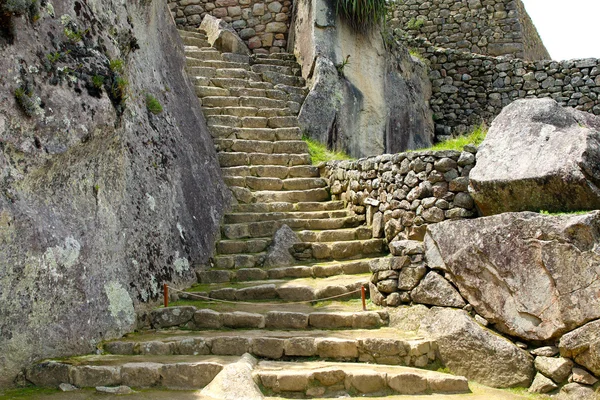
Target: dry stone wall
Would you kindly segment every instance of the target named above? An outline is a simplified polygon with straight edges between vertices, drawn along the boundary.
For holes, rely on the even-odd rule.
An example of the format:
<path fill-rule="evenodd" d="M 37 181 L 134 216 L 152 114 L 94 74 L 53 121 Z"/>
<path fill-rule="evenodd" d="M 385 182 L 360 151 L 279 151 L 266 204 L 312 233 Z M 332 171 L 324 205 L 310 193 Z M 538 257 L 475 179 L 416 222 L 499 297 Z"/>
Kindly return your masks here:
<path fill-rule="evenodd" d="M 231 25 L 253 53 L 265 54 L 285 51 L 287 45 L 288 33 L 293 3 L 289 0 L 182 0 L 168 3 L 178 28 L 197 28 L 204 17 L 208 14 L 223 20 Z"/>
<path fill-rule="evenodd" d="M 420 52 L 430 65 L 430 77 L 432 84 L 432 98 L 430 102 L 436 126 L 436 139 L 444 139 L 443 135 L 454 135 L 464 133 L 483 122 L 489 125 L 505 106 L 518 99 L 529 98 L 552 98 L 561 105 L 600 115 L 600 59 L 586 59 L 559 61 L 546 60 L 533 62 L 502 57 L 493 57 L 453 50 L 434 47 L 428 42 L 413 40 L 411 44 Z"/>
<path fill-rule="evenodd" d="M 385 237 L 388 242 L 405 239 L 422 240 L 428 224 L 436 223 L 449 219 L 460 219 L 476 217 L 476 212 L 473 200 L 468 192 L 469 174 L 475 163 L 476 148 L 472 146 L 465 146 L 465 151 L 434 151 L 411 152 L 366 158 L 355 161 L 329 161 L 321 174 L 330 181 L 332 198 L 346 201 L 349 207 L 359 214 L 367 214 L 367 224 L 373 228 L 373 237 L 378 238 Z"/>
<path fill-rule="evenodd" d="M 459 49 L 469 52 L 494 56 L 507 55 L 529 60 L 551 59 L 534 25 L 520 0 L 435 0 L 431 1 L 411 0 L 398 0 L 390 5 L 390 26 L 407 31 L 410 36 L 426 38 L 434 44 L 441 47 Z"/>

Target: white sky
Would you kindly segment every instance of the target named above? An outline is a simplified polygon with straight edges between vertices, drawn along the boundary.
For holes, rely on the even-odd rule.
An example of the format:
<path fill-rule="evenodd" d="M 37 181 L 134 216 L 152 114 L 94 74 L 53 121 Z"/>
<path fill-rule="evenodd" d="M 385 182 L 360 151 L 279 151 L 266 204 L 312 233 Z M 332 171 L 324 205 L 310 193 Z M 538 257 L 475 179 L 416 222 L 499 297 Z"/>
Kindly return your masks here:
<path fill-rule="evenodd" d="M 522 0 L 553 60 L 562 60 L 580 58 L 600 58 L 600 0 Z"/>

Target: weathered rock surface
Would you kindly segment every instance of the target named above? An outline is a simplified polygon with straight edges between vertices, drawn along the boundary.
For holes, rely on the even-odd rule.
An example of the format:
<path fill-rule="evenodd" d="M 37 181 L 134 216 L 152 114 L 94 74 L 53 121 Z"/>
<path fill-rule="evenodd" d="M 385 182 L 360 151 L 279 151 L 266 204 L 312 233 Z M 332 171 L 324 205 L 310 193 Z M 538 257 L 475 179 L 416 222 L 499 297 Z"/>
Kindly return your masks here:
<path fill-rule="evenodd" d="M 575 359 L 575 362 L 585 367 L 597 376 L 600 376 L 600 320 L 589 323 L 563 336 L 560 341 L 559 345 L 561 356 Z"/>
<path fill-rule="evenodd" d="M 578 383 L 569 383 L 561 388 L 560 392 L 556 398 L 559 400 L 598 400 L 600 397 L 600 393 L 596 392 L 591 388 L 587 386 L 582 385 Z"/>
<path fill-rule="evenodd" d="M 207 14 L 202 21 L 199 28 L 206 32 L 208 42 L 214 47 L 220 51 L 225 52 L 245 55 L 249 55 L 250 51 L 244 42 L 233 28 L 220 19 L 216 18 L 209 14 Z"/>
<path fill-rule="evenodd" d="M 551 99 L 516 100 L 504 109 L 494 121 L 477 154 L 477 163 L 470 174 L 470 192 L 484 216 L 513 211 L 532 211 L 547 210 L 552 212 L 565 211 L 591 210 L 600 208 L 600 139 L 600 118 L 587 113 L 568 108 L 563 108 Z"/>
<path fill-rule="evenodd" d="M 97 1 L 77 2 L 57 0 L 39 10 L 37 22 L 31 22 L 26 15 L 11 17 L 14 29 L 0 32 L 0 69 L 4 78 L 0 81 L 0 295 L 0 387 L 11 383 L 19 370 L 36 359 L 91 352 L 101 339 L 117 337 L 136 328 L 136 309 L 158 298 L 160 285 L 165 281 L 176 287 L 195 282 L 194 266 L 208 263 L 218 225 L 229 196 L 221 177 L 213 145 L 192 87 L 185 73 L 183 46 L 164 2 Z M 163 107 L 156 115 L 146 108 L 146 94 L 154 96 Z"/>
<path fill-rule="evenodd" d="M 450 283 L 437 273 L 432 271 L 428 273 L 415 289 L 411 290 L 411 297 L 414 302 L 424 304 L 437 306 L 463 308 L 466 304 L 463 299 L 453 286 Z"/>
<path fill-rule="evenodd" d="M 225 366 L 212 381 L 212 382 L 202 389 L 201 394 L 210 398 L 226 400 L 259 400 L 264 398 L 264 396 L 253 379 L 252 372 L 258 361 L 249 354 L 244 354 L 239 361 Z"/>
<path fill-rule="evenodd" d="M 529 392 L 534 393 L 539 393 L 541 394 L 548 393 L 558 388 L 558 386 L 550 379 L 540 373 L 537 373 L 532 384 L 528 390 Z"/>
<path fill-rule="evenodd" d="M 509 341 L 482 327 L 473 320 L 465 311 L 448 308 L 432 308 L 426 315 L 419 324 L 420 329 L 432 335 L 438 344 L 441 360 L 453 373 L 492 387 L 514 387 L 519 386 L 528 387 L 534 377 L 533 358 L 527 352 L 520 349 Z"/>
<path fill-rule="evenodd" d="M 571 373 L 573 363 L 571 360 L 560 357 L 545 357 L 541 356 L 536 358 L 534 364 L 537 370 L 545 376 L 553 380 L 554 382 L 559 383 L 565 382 Z"/>
<path fill-rule="evenodd" d="M 595 251 L 600 237 L 600 211 L 582 215 L 546 216 L 533 213 L 510 213 L 470 220 L 445 222 L 429 226 L 425 240 L 427 261 L 430 267 L 446 270 L 464 298 L 486 319 L 500 331 L 525 340 L 547 340 L 559 338 L 561 334 L 577 328 L 589 321 L 600 317 L 600 298 L 596 295 L 600 289 L 600 255 Z"/>
<path fill-rule="evenodd" d="M 344 150 L 356 158 L 385 153 L 396 153 L 403 150 L 429 146 L 433 137 L 433 120 L 428 105 L 431 89 L 425 66 L 412 58 L 404 47 L 399 45 L 393 51 L 385 46 L 379 29 L 373 29 L 366 33 L 356 34 L 346 22 L 336 16 L 334 5 L 323 0 L 303 0 L 295 3 L 296 11 L 293 36 L 290 40 L 311 90 L 302 107 L 299 117 L 300 128 L 310 137 L 339 150 Z"/>
<path fill-rule="evenodd" d="M 293 265 L 295 263 L 295 259 L 290 252 L 290 248 L 292 248 L 293 244 L 301 242 L 298 236 L 288 225 L 284 225 L 278 229 L 274 235 L 272 243 L 267 250 L 267 254 L 265 258 L 264 265 L 266 267 L 281 267 Z"/>

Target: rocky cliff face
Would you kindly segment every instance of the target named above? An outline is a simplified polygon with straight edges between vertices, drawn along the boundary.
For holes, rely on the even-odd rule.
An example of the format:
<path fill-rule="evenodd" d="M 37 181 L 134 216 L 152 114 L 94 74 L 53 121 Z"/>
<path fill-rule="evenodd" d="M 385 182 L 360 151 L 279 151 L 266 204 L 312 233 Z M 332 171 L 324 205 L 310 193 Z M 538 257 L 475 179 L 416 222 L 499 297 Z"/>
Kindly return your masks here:
<path fill-rule="evenodd" d="M 356 33 L 345 20 L 337 16 L 332 2 L 327 0 L 299 0 L 295 5 L 293 33 L 290 37 L 291 46 L 297 57 L 311 90 L 304 103 L 299 116 L 300 126 L 307 135 L 337 150 L 343 150 L 355 157 L 375 156 L 384 153 L 395 153 L 409 149 L 428 147 L 433 139 L 433 120 L 428 101 L 431 95 L 431 88 L 425 65 L 410 56 L 406 48 L 396 43 L 385 45 L 380 29 L 376 27 L 365 33 Z"/>
<path fill-rule="evenodd" d="M 207 262 L 212 252 L 214 236 L 228 198 L 211 141 L 194 94 L 184 72 L 185 60 L 180 40 L 164 1 L 99 1 L 95 0 L 38 2 L 16 1 L 3 2 L 0 24 L 0 274 L 0 386 L 10 384 L 22 366 L 37 359 L 91 351 L 99 340 L 120 335 L 136 326 L 136 311 L 158 298 L 160 285 L 165 281 L 179 286 L 195 280 L 194 267 Z"/>

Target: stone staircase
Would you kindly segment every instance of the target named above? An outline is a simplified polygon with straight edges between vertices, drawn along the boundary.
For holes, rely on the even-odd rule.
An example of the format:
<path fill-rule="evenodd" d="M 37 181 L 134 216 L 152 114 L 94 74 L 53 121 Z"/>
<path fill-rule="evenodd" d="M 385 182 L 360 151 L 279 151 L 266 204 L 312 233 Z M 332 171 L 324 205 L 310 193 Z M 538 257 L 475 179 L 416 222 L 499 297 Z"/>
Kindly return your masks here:
<path fill-rule="evenodd" d="M 360 302 L 361 286 L 368 286 L 372 259 L 386 256 L 384 240 L 373 238 L 363 218 L 346 209 L 343 202 L 330 200 L 328 185 L 311 162 L 296 117 L 306 93 L 294 55 L 282 53 L 251 57 L 220 52 L 210 46 L 201 32 L 181 31 L 187 57 L 188 71 L 192 79 L 216 147 L 224 178 L 238 203 L 225 216 L 212 267 L 198 273 L 198 285 L 177 294 L 180 302 L 174 307 L 156 309 L 148 315 L 148 329 L 101 345 L 99 354 L 37 364 L 26 372 L 27 379 L 36 385 L 53 387 L 65 382 L 80 387 L 126 385 L 136 387 L 163 387 L 175 389 L 198 389 L 207 386 L 223 368 L 248 353 L 261 360 L 253 369 L 253 377 L 265 394 L 299 397 L 433 393 L 463 393 L 469 391 L 467 379 L 424 369 L 439 364 L 437 346 L 434 340 L 391 328 L 387 311 L 370 305 L 370 311 L 363 311 Z M 263 265 L 274 234 L 284 225 L 290 226 L 301 240 L 294 245 L 295 265 Z"/>

